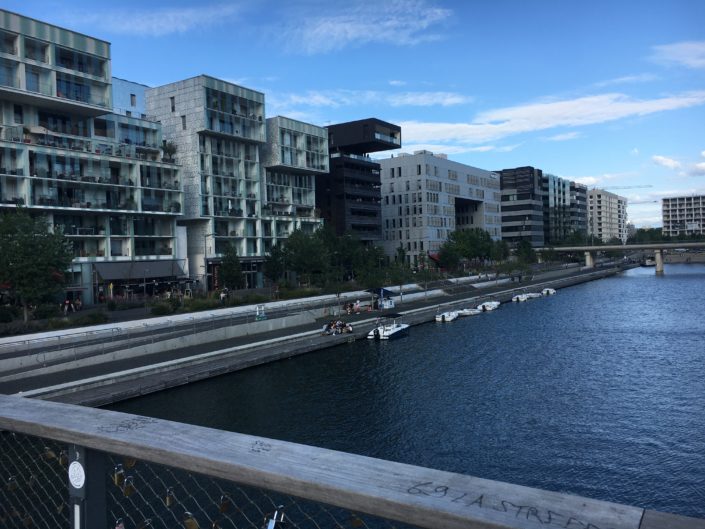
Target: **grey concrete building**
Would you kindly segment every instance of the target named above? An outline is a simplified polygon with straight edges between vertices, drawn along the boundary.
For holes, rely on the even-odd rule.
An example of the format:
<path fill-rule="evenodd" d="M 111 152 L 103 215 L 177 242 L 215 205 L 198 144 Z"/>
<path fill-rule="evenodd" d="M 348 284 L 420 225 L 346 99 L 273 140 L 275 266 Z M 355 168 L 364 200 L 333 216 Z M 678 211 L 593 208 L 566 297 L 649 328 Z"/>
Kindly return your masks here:
<path fill-rule="evenodd" d="M 403 153 L 393 157 L 379 160 L 382 190 L 382 212 L 383 246 L 386 255 L 392 258 L 396 256 L 398 247 L 403 249 L 409 266 L 419 265 L 420 257 L 437 252 L 450 233 L 458 229 L 480 228 L 487 231 L 495 241 L 501 238 L 500 182 L 498 174 L 446 159 L 446 155 L 423 150 L 410 154 Z"/>
<path fill-rule="evenodd" d="M 329 170 L 327 129 L 281 116 L 266 119 L 267 131 L 267 142 L 263 152 L 264 182 L 263 205 L 261 209 L 263 236 L 263 252 L 268 253 L 273 246 L 286 240 L 295 229 L 311 234 L 323 224 L 315 203 L 315 183 L 316 175 L 326 174 Z"/>
<path fill-rule="evenodd" d="M 686 235 L 701 235 L 705 234 L 705 195 L 693 195 L 689 196 L 682 196 L 662 198 L 662 218 L 663 224 L 662 233 L 666 236 L 676 237 Z"/>
<path fill-rule="evenodd" d="M 591 189 L 588 194 L 588 236 L 607 242 L 613 239 L 620 239 L 622 243 L 626 243 L 628 234 L 627 231 L 627 198 L 606 191 L 601 189 Z"/>
<path fill-rule="evenodd" d="M 0 11 L 0 208 L 27 207 L 31 214 L 45 217 L 54 229 L 61 229 L 72 242 L 75 254 L 69 273 L 68 297 L 81 297 L 86 304 L 113 296 L 129 297 L 145 290 L 149 293 L 166 288 L 184 275 L 176 223 L 182 212 L 183 197 L 179 180 L 179 167 L 161 156 L 162 129 L 159 123 L 137 116 L 113 112 L 111 74 L 110 43 L 13 13 Z"/>

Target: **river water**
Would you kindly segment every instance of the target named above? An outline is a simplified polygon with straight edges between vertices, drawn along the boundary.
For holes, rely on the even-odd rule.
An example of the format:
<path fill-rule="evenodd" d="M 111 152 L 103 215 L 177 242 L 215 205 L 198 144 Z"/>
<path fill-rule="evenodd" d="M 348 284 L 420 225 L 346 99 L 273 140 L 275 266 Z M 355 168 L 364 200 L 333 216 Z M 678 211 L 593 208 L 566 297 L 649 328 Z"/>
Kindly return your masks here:
<path fill-rule="evenodd" d="M 412 328 L 409 337 L 375 344 L 366 340 L 239 372 L 114 405 L 112 409 L 317 446 L 691 516 L 705 517 L 705 265 L 667 265 L 664 277 L 655 276 L 653 268 L 637 268 L 613 277 L 561 290 L 554 296 L 517 304 L 505 304 L 497 311 L 444 324 L 430 323 Z"/>

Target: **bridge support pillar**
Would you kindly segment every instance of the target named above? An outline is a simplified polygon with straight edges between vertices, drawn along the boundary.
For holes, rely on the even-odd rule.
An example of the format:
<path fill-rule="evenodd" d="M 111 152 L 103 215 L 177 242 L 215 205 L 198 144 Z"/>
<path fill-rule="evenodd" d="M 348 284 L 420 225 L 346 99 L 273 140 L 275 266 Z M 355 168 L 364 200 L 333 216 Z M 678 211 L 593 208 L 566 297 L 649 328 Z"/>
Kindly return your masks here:
<path fill-rule="evenodd" d="M 594 268 L 595 266 L 594 253 L 590 251 L 586 251 L 584 252 L 585 256 L 585 266 L 589 268 Z"/>
<path fill-rule="evenodd" d="M 663 250 L 657 248 L 654 252 L 656 266 L 656 270 L 655 271 L 657 275 L 661 275 L 665 272 L 664 271 Z"/>

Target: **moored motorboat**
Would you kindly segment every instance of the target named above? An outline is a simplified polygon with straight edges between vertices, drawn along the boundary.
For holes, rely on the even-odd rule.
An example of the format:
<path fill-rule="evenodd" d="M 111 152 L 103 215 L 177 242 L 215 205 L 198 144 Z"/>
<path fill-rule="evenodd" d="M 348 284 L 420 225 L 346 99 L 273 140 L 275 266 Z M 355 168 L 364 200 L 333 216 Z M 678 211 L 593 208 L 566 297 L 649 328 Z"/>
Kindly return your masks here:
<path fill-rule="evenodd" d="M 526 294 L 524 293 L 520 294 L 518 294 L 513 296 L 512 298 L 512 302 L 524 302 L 528 299 Z"/>
<path fill-rule="evenodd" d="M 471 316 L 481 314 L 482 311 L 478 309 L 474 308 L 462 308 L 464 309 L 459 309 L 456 311 L 459 317 L 462 316 Z"/>
<path fill-rule="evenodd" d="M 487 301 L 477 306 L 477 309 L 484 312 L 491 311 L 496 309 L 500 306 L 500 302 L 498 301 Z"/>
<path fill-rule="evenodd" d="M 406 334 L 410 325 L 400 322 L 401 314 L 387 314 L 385 320 L 378 322 L 372 330 L 370 330 L 367 336 L 368 339 L 382 340 L 386 340 L 399 337 Z"/>
<path fill-rule="evenodd" d="M 435 319 L 436 322 L 449 322 L 453 321 L 458 318 L 458 311 L 446 311 L 436 314 Z"/>
<path fill-rule="evenodd" d="M 544 296 L 556 295 L 556 290 L 552 288 L 544 288 L 541 293 Z"/>

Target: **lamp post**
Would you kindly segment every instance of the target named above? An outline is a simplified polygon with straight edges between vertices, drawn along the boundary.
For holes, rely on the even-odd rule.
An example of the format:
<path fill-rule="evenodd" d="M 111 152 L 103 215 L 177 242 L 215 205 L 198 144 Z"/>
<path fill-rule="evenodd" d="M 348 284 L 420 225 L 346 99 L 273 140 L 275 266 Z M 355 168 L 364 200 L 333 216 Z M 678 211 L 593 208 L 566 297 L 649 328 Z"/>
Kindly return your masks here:
<path fill-rule="evenodd" d="M 146 277 L 149 270 L 148 268 L 145 268 L 143 272 L 143 290 L 144 304 L 145 314 L 147 311 L 147 300 L 146 281 Z"/>

